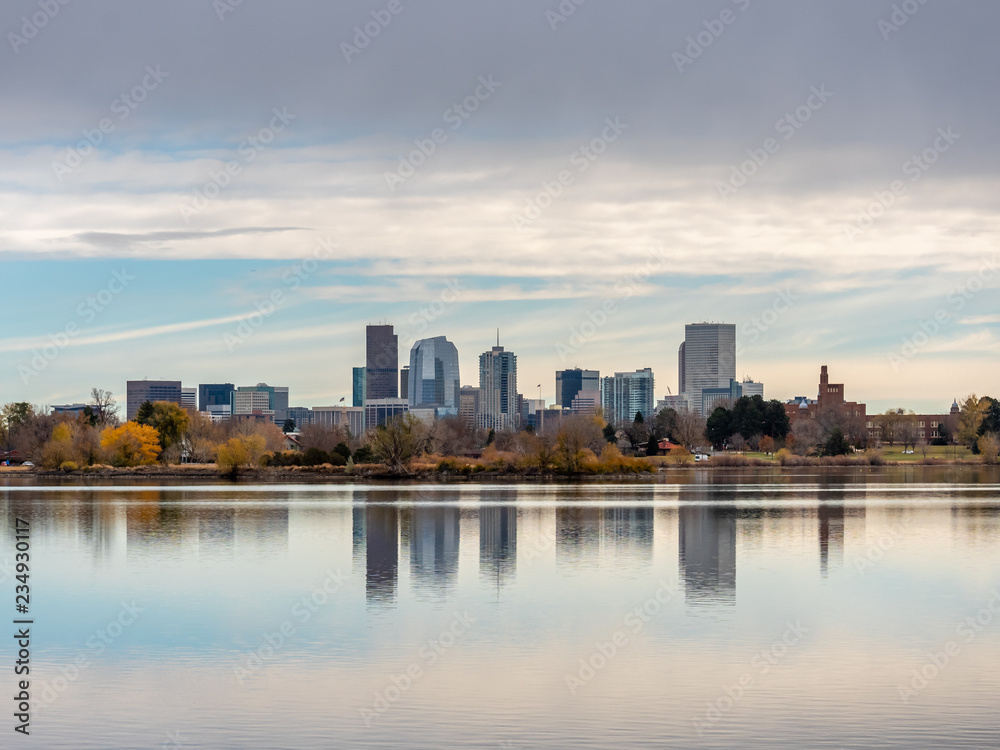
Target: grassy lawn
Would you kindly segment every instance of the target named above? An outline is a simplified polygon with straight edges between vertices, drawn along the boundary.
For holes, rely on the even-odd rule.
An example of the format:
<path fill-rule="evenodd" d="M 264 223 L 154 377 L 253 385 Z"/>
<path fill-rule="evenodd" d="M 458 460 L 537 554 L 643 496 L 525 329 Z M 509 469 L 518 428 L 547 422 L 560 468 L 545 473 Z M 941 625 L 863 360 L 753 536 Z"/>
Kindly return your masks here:
<path fill-rule="evenodd" d="M 974 456 L 970 450 L 963 446 L 928 446 L 926 450 L 926 459 L 934 458 L 947 460 L 964 459 Z M 887 462 L 916 462 L 924 459 L 924 455 L 920 447 L 916 448 L 912 454 L 902 454 L 903 446 L 897 445 L 893 446 L 883 446 L 880 451 Z M 768 461 L 775 461 L 774 456 L 758 452 L 748 452 L 743 455 Z"/>

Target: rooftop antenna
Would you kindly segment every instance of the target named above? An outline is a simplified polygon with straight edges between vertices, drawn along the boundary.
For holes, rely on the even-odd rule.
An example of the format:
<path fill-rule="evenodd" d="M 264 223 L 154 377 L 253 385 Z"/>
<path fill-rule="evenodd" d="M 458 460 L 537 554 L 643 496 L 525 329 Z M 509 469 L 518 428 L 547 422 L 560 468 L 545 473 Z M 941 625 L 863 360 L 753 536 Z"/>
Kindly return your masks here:
<path fill-rule="evenodd" d="M 499 348 L 499 328 L 497 328 L 497 345 Z"/>

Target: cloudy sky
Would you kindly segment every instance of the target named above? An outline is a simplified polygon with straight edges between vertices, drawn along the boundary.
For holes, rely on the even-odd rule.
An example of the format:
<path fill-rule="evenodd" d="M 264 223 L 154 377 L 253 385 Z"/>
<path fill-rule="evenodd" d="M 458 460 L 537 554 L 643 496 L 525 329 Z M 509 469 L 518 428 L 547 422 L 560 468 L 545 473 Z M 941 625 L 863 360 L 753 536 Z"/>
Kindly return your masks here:
<path fill-rule="evenodd" d="M 554 370 L 576 365 L 608 372 L 653 367 L 659 397 L 677 389 L 677 352 L 685 323 L 710 320 L 739 326 L 739 374 L 765 381 L 766 397 L 815 396 L 820 364 L 871 410 L 897 406 L 937 411 L 970 391 L 996 393 L 1000 348 L 997 93 L 999 5 L 988 0 L 957 3 L 877 0 L 539 1 L 428 0 L 87 2 L 7 0 L 0 15 L 0 257 L 3 327 L 0 333 L 0 399 L 52 404 L 83 400 L 93 385 L 123 394 L 127 378 L 288 385 L 295 405 L 328 405 L 350 395 L 351 366 L 364 363 L 364 323 L 390 321 L 405 339 L 446 334 L 459 348 L 464 383 L 477 384 L 477 356 L 496 340 L 518 354 L 521 392 L 554 397 Z"/>

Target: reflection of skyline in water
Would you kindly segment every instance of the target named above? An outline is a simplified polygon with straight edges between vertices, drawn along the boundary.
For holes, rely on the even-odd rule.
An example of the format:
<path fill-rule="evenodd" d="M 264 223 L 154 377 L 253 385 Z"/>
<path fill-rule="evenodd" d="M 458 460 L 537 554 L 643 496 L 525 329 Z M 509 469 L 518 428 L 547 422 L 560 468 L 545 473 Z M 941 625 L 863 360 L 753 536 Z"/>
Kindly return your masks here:
<path fill-rule="evenodd" d="M 368 506 L 365 510 L 366 568 L 366 598 L 369 602 L 390 603 L 395 601 L 398 583 L 399 543 L 399 509 L 391 506 Z"/>
<path fill-rule="evenodd" d="M 443 595 L 452 587 L 458 574 L 460 529 L 458 508 L 453 506 L 435 506 L 427 507 L 417 506 L 413 508 L 409 526 L 410 576 L 413 587 L 422 592 Z"/>
<path fill-rule="evenodd" d="M 480 557 L 479 562 L 481 577 L 492 582 L 499 586 L 514 578 L 516 574 L 517 546 L 517 530 L 518 508 L 512 505 L 492 505 L 479 508 Z"/>
<path fill-rule="evenodd" d="M 603 559 L 616 560 L 623 564 L 651 562 L 653 549 L 654 514 L 651 506 L 623 506 L 610 507 L 559 507 L 556 511 L 556 559 L 558 564 L 597 566 Z"/>
<path fill-rule="evenodd" d="M 724 604 L 735 605 L 736 583 L 736 510 L 731 506 L 699 504 L 682 506 L 678 514 L 678 552 L 680 567 L 680 575 L 684 582 L 685 602 L 694 605 Z"/>

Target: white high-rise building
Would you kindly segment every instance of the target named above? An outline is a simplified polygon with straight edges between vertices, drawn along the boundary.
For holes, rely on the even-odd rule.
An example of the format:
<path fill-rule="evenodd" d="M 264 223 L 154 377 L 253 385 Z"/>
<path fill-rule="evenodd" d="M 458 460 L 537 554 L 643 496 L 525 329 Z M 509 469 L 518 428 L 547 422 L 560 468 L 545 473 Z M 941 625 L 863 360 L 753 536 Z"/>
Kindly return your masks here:
<path fill-rule="evenodd" d="M 736 378 L 736 326 L 732 324 L 701 323 L 685 325 L 685 340 L 679 348 L 679 381 L 680 391 L 694 410 L 702 414 L 702 391 L 706 389 L 729 388 Z"/>
<path fill-rule="evenodd" d="M 501 346 L 495 346 L 491 350 L 480 355 L 480 381 L 479 410 L 477 414 L 477 424 L 480 428 L 498 430 L 517 430 L 520 418 L 517 396 L 517 373 L 516 356 Z"/>

